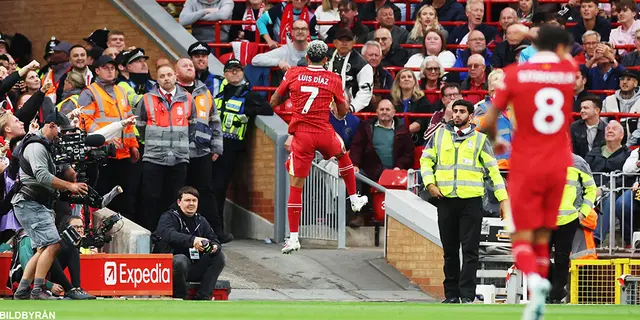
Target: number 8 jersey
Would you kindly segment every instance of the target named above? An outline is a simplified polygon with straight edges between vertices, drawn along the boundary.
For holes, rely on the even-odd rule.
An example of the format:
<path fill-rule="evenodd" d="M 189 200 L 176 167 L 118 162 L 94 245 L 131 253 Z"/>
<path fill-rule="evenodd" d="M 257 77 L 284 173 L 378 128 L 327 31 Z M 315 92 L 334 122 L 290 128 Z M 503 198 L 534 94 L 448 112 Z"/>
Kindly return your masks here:
<path fill-rule="evenodd" d="M 334 130 L 329 121 L 331 106 L 334 101 L 337 103 L 344 103 L 345 98 L 340 76 L 323 68 L 324 67 L 311 65 L 307 67 L 293 67 L 288 70 L 283 78 L 282 82 L 276 91 L 280 96 L 284 97 L 289 92 L 293 110 L 292 118 L 289 127 L 289 133 L 300 132 L 325 133 L 333 134 Z"/>
<path fill-rule="evenodd" d="M 519 65 L 513 64 L 504 69 L 505 74 L 504 82 L 497 85 L 493 105 L 504 112 L 509 107 L 514 113 L 516 126 L 512 144 L 512 150 L 510 164 L 510 170 L 529 170 L 534 168 L 545 169 L 556 169 L 565 168 L 572 163 L 571 152 L 571 144 L 569 136 L 569 125 L 574 97 L 574 89 L 576 81 L 577 66 L 572 61 L 559 59 L 557 55 L 551 52 L 540 52 L 530 58 L 527 63 Z"/>

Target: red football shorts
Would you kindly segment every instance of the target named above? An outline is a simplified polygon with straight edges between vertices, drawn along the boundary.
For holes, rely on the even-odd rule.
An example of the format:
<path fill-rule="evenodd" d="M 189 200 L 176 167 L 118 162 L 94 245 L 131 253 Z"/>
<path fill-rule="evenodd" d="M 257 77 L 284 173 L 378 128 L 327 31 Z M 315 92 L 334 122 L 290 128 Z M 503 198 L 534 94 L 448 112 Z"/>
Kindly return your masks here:
<path fill-rule="evenodd" d="M 557 219 L 564 189 L 566 182 L 567 172 L 566 168 L 560 170 L 556 168 L 545 173 L 534 170 L 518 170 L 509 172 L 507 188 L 509 195 L 513 222 L 516 231 L 521 230 L 534 230 L 543 228 L 550 229 L 555 229 L 557 225 Z"/>
<path fill-rule="evenodd" d="M 346 153 L 344 143 L 340 136 L 332 130 L 331 133 L 323 133 L 295 132 L 291 146 L 291 152 L 287 160 L 285 165 L 290 175 L 301 178 L 305 178 L 309 175 L 316 150 L 320 152 L 323 156 L 326 159 Z"/>

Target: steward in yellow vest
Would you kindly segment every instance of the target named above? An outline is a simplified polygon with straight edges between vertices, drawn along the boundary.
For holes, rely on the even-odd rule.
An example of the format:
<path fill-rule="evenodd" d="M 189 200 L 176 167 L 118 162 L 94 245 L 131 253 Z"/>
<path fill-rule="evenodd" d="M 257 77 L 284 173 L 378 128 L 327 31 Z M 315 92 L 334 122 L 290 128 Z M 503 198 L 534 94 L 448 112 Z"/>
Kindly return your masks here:
<path fill-rule="evenodd" d="M 504 181 L 501 175 L 491 146 L 486 135 L 475 130 L 471 122 L 474 107 L 471 102 L 463 100 L 453 102 L 453 121 L 455 126 L 447 125 L 438 129 L 425 147 L 420 161 L 422 176 L 424 184 L 433 197 L 437 198 L 438 224 L 444 255 L 444 290 L 446 298 L 443 303 L 471 303 L 475 299 L 476 281 L 476 272 L 478 268 L 479 246 L 482 223 L 482 198 L 485 192 L 484 174 L 486 170 L 493 184 L 496 199 L 500 202 L 501 214 L 505 207 L 507 196 Z M 461 244 L 463 256 L 462 272 L 460 268 L 459 249 Z"/>

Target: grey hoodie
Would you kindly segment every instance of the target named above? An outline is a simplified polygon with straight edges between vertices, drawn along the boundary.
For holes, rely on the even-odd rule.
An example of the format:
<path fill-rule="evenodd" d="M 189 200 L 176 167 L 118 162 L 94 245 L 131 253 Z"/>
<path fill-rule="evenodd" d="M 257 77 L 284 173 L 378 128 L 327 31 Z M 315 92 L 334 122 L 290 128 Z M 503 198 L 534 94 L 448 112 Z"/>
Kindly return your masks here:
<path fill-rule="evenodd" d="M 184 26 L 192 25 L 198 21 L 219 21 L 231 19 L 234 6 L 233 0 L 187 0 L 179 17 L 179 23 Z M 192 33 L 195 38 L 200 41 L 211 42 L 215 41 L 215 27 L 210 25 L 203 26 L 192 26 Z M 220 42 L 228 42 L 229 25 L 221 25 Z M 210 14 L 205 9 L 216 9 L 218 10 Z"/>
<path fill-rule="evenodd" d="M 634 95 L 629 99 L 623 99 L 620 94 L 621 90 L 620 89 L 615 91 L 615 94 L 604 99 L 603 108 L 602 112 L 621 112 L 623 113 L 638 112 L 640 107 L 640 95 L 640 90 L 636 89 Z M 639 104 L 636 108 L 633 108 L 638 102 Z"/>

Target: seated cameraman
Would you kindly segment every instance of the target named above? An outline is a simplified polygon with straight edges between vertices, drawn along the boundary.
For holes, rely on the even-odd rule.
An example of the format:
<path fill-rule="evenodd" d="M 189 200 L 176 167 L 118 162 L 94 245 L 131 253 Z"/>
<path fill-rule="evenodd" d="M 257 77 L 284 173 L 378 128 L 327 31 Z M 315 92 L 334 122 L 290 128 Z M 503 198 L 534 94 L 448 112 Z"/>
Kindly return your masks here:
<path fill-rule="evenodd" d="M 194 188 L 186 185 L 178 191 L 177 209 L 172 208 L 161 215 L 156 229 L 153 236 L 155 242 L 154 253 L 173 253 L 173 282 L 173 297 L 187 299 L 188 291 L 188 281 L 194 282 L 199 281 L 200 285 L 196 293 L 195 300 L 210 300 L 218 278 L 223 269 L 225 264 L 219 240 L 206 219 L 197 213 L 199 192 Z"/>
<path fill-rule="evenodd" d="M 65 181 L 56 177 L 56 167 L 51 152 L 51 144 L 58 135 L 58 125 L 65 125 L 69 123 L 66 118 L 54 111 L 46 115 L 44 127 L 34 134 L 28 134 L 23 140 L 17 153 L 20 169 L 19 174 L 20 184 L 19 189 L 12 199 L 12 203 L 16 217 L 31 240 L 32 248 L 38 250 L 24 267 L 24 272 L 14 296 L 18 300 L 30 299 L 37 300 L 48 300 L 57 299 L 45 290 L 45 278 L 60 248 L 60 238 L 55 225 L 52 207 L 57 190 L 68 190 L 74 193 L 86 194 L 88 189 L 86 184 Z M 33 291 L 29 291 L 32 280 L 34 284 Z"/>

